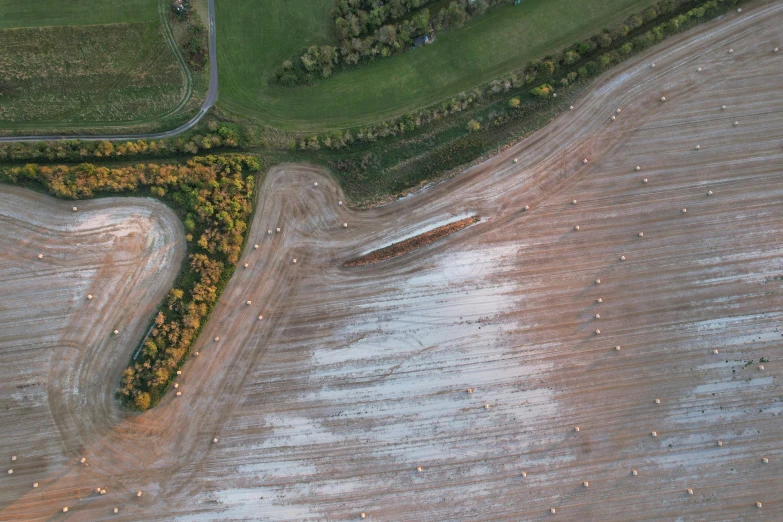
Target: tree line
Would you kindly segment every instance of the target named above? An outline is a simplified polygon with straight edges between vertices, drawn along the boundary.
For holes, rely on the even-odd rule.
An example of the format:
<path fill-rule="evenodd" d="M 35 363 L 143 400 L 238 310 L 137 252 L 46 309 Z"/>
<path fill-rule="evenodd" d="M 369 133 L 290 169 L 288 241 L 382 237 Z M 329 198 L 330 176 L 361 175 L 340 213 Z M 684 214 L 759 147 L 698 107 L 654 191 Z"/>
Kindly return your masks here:
<path fill-rule="evenodd" d="M 155 316 L 154 324 L 138 355 L 125 370 L 118 395 L 125 405 L 142 411 L 154 406 L 163 396 L 187 356 L 238 261 L 248 228 L 248 219 L 251 214 L 255 182 L 252 173 L 261 169 L 258 160 L 252 156 L 238 155 L 196 157 L 183 164 L 160 165 L 143 164 L 119 168 L 107 168 L 88 163 L 72 166 L 45 166 L 34 164 L 0 169 L 0 181 L 25 184 L 34 183 L 41 185 L 57 197 L 72 199 L 90 198 L 97 194 L 138 193 L 159 198 L 171 205 L 183 219 L 188 247 L 188 258 L 167 298 Z"/>
<path fill-rule="evenodd" d="M 662 0 L 629 18 L 586 39 L 575 43 L 555 54 L 531 61 L 515 71 L 477 87 L 457 94 L 451 98 L 403 115 L 366 126 L 289 138 L 286 145 L 289 149 L 317 151 L 322 148 L 338 150 L 375 142 L 388 137 L 404 135 L 431 123 L 460 114 L 481 102 L 514 91 L 521 92 L 507 101 L 509 109 L 518 109 L 526 94 L 543 101 L 559 90 L 566 90 L 570 85 L 598 76 L 613 65 L 621 62 L 631 55 L 647 48 L 706 19 L 714 18 L 739 4 L 738 0 Z M 466 129 L 477 132 L 482 126 L 476 119 L 467 122 Z M 514 116 L 512 111 L 497 117 L 501 119 Z"/>
<path fill-rule="evenodd" d="M 489 8 L 506 3 L 510 0 L 453 0 L 445 7 L 432 14 L 426 6 L 412 14 L 413 10 L 433 2 L 417 0 L 341 0 L 333 11 L 335 32 L 340 43 L 336 45 L 314 45 L 304 48 L 283 63 L 274 78 L 280 85 L 291 86 L 311 83 L 317 79 L 330 77 L 337 67 L 343 67 L 394 55 L 410 47 L 416 37 L 452 27 L 459 27 L 469 19 L 485 13 Z M 408 18 L 398 19 L 410 13 Z"/>
<path fill-rule="evenodd" d="M 137 140 L 122 142 L 114 142 L 105 140 L 95 141 L 84 141 L 76 140 L 68 141 L 0 143 L 0 161 L 18 162 L 23 161 L 67 161 L 71 162 L 88 160 L 150 157 L 174 154 L 196 154 L 218 148 L 236 148 L 241 144 L 242 138 L 238 126 L 210 121 L 207 125 L 207 132 L 157 140 Z"/>

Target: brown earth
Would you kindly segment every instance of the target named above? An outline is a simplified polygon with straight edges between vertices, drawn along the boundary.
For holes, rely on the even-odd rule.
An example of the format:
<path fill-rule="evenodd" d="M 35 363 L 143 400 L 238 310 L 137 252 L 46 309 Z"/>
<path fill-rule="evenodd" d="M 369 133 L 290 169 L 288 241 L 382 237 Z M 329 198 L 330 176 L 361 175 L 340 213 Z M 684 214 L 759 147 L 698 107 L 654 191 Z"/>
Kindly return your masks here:
<path fill-rule="evenodd" d="M 81 307 L 48 309 L 41 300 L 75 291 L 57 268 L 86 255 L 50 231 L 51 241 L 70 245 L 69 256 L 50 256 L 50 279 L 23 274 L 40 247 L 22 237 L 40 237 L 24 215 L 5 221 L 2 233 L 0 336 L 3 459 L 17 454 L 13 475 L 0 475 L 0 520 L 352 520 L 364 511 L 370 520 L 783 520 L 783 403 L 781 358 L 783 306 L 783 54 L 771 50 L 783 46 L 783 2 L 759 3 L 665 43 L 608 74 L 568 112 L 509 151 L 452 179 L 390 205 L 359 213 L 338 205 L 342 192 L 322 170 L 302 164 L 273 168 L 264 182 L 242 265 L 229 284 L 179 382 L 182 397 L 169 396 L 154 410 L 139 416 L 120 411 L 111 397 L 116 385 L 113 362 L 124 363 L 141 336 L 103 341 L 116 323 L 146 320 L 130 298 L 110 299 L 100 311 Z M 386 262 L 348 269 L 341 264 L 367 251 L 466 215 L 482 215 L 482 222 L 448 238 Z M 116 276 L 115 261 L 108 258 L 95 265 L 95 281 Z M 89 345 L 102 357 L 56 357 Z M 35 326 L 44 318 L 66 325 L 50 331 Z M 3 217 L 22 211 L 2 200 Z M 163 277 L 148 288 L 165 291 Z M 50 217 L 49 230 L 66 214 Z M 94 335 L 90 345 L 74 334 Z M 25 355 L 46 348 L 47 357 Z"/>
<path fill-rule="evenodd" d="M 383 261 L 409 253 L 446 237 L 480 221 L 480 217 L 476 216 L 461 219 L 401 241 L 395 242 L 388 246 L 374 250 L 369 253 L 345 262 L 343 266 L 348 267 L 362 266 Z"/>

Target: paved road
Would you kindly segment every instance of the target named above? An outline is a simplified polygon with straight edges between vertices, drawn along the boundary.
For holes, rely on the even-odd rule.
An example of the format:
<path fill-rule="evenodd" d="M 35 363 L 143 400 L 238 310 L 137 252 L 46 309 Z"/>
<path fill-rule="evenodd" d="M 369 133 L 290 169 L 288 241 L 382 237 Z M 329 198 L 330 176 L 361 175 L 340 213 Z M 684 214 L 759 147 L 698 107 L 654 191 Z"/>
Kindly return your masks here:
<path fill-rule="evenodd" d="M 201 109 L 191 120 L 176 128 L 168 131 L 157 133 L 114 135 L 60 135 L 38 136 L 16 136 L 0 137 L 0 143 L 64 140 L 99 141 L 107 140 L 112 141 L 121 141 L 141 139 L 160 139 L 174 137 L 190 129 L 196 125 L 216 102 L 218 98 L 218 80 L 217 57 L 214 0 L 208 0 L 209 22 L 209 49 L 210 79 L 208 92 Z"/>

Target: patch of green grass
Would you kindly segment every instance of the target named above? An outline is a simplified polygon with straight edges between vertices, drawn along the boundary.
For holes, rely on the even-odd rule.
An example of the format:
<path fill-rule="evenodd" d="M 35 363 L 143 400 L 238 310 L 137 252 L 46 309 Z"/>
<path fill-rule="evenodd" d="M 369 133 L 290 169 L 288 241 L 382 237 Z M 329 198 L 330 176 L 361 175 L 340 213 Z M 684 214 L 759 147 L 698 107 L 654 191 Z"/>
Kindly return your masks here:
<path fill-rule="evenodd" d="M 163 34 L 159 18 L 146 22 L 105 25 L 7 29 L 0 31 L 0 128 L 17 128 L 21 124 L 95 124 L 138 121 L 159 116 L 175 106 L 182 98 L 185 80 L 179 65 Z"/>
<path fill-rule="evenodd" d="M 463 27 L 439 34 L 435 43 L 424 48 L 338 73 L 309 87 L 282 87 L 274 84 L 272 76 L 282 62 L 305 45 L 331 42 L 329 11 L 331 0 L 265 0 L 259 3 L 248 0 L 232 0 L 217 3 L 218 62 L 220 70 L 220 106 L 229 111 L 250 117 L 277 128 L 305 131 L 350 127 L 375 122 L 446 98 L 523 66 L 529 60 L 540 57 L 587 37 L 649 5 L 650 0 L 525 0 L 520 6 L 503 6 L 473 20 Z"/>
<path fill-rule="evenodd" d="M 57 26 L 68 25 L 106 24 L 115 23 L 149 21 L 157 19 L 158 15 L 157 6 L 159 0 L 122 0 L 118 1 L 98 0 L 0 0 L 0 28 Z"/>

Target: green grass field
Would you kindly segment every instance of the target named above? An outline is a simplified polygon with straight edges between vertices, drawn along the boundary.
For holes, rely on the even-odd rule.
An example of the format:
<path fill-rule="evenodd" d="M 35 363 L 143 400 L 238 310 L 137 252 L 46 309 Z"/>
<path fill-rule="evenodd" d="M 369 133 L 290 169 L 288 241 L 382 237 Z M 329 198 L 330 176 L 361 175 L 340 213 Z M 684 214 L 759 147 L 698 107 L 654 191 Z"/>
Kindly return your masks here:
<path fill-rule="evenodd" d="M 0 58 L 0 127 L 17 123 L 56 122 L 60 124 L 116 122 L 152 118 L 165 112 L 178 103 L 182 96 L 183 78 L 179 65 L 163 37 L 159 21 L 129 24 L 11 29 L 0 31 L 0 48 L 4 50 Z"/>
<path fill-rule="evenodd" d="M 20 27 L 31 27 L 104 24 L 128 22 L 138 22 L 156 20 L 158 16 L 157 5 L 157 0 L 124 0 L 115 2 L 104 0 L 0 0 L 0 29 Z"/>
<path fill-rule="evenodd" d="M 160 14 L 169 4 L 161 0 L 126 0 L 120 3 L 101 0 L 0 0 L 0 130 L 17 132 L 64 131 L 111 126 L 116 133 L 117 127 L 146 126 L 166 121 L 180 112 L 189 84 L 166 36 Z M 183 110 L 189 113 L 197 110 L 186 104 Z"/>
<path fill-rule="evenodd" d="M 310 87 L 288 88 L 270 84 L 272 76 L 282 62 L 306 44 L 330 42 L 329 11 L 333 0 L 225 0 L 217 3 L 218 62 L 220 71 L 220 105 L 230 111 L 275 127 L 296 130 L 320 130 L 366 124 L 436 102 L 522 66 L 527 62 L 587 37 L 651 4 L 650 0 L 527 0 L 518 6 L 502 6 L 458 29 L 439 34 L 436 42 L 428 47 L 339 73 Z"/>

